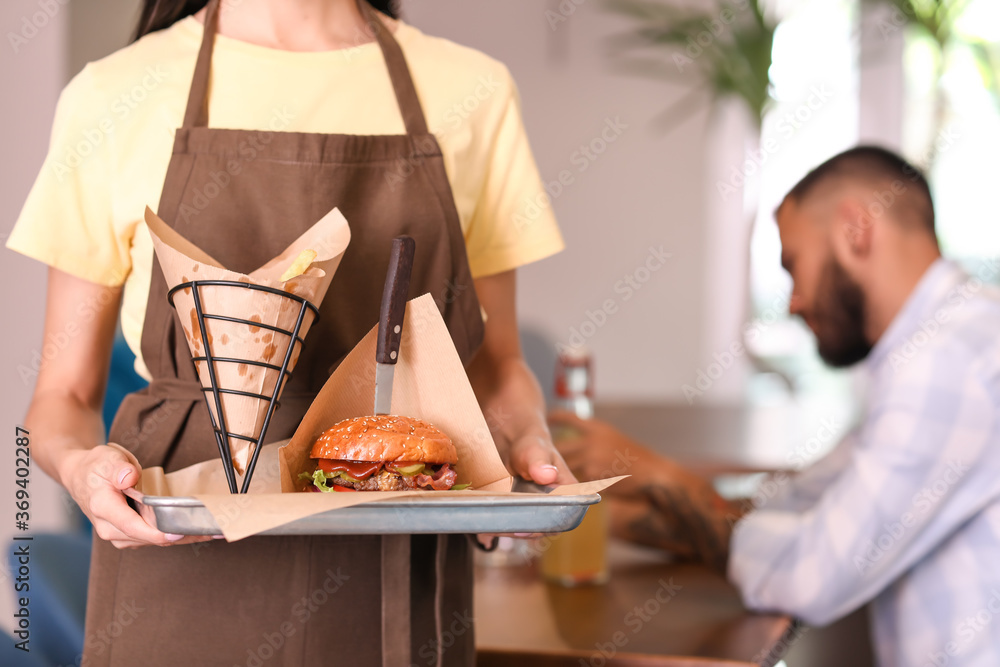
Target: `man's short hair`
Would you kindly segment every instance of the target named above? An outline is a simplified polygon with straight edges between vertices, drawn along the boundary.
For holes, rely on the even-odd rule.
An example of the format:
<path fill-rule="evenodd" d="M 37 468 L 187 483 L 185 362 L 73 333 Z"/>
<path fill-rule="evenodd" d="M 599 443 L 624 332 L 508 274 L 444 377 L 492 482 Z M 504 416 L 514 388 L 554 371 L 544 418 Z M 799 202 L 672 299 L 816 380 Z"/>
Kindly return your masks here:
<path fill-rule="evenodd" d="M 911 224 L 920 230 L 935 236 L 935 219 L 932 196 L 927 180 L 921 171 L 896 153 L 878 146 L 864 145 L 849 149 L 832 157 L 812 170 L 789 191 L 785 198 L 799 204 L 826 185 L 841 179 L 851 179 L 871 187 L 872 193 L 885 209 L 895 209 L 893 217 L 905 224 Z"/>

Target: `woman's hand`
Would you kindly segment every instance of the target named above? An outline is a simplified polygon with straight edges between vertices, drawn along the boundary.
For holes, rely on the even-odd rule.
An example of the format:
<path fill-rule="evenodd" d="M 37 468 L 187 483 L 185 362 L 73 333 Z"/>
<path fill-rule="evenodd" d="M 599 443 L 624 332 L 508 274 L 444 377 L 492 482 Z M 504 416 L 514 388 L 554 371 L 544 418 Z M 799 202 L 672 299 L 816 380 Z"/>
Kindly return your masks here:
<path fill-rule="evenodd" d="M 211 538 L 193 537 L 164 533 L 152 527 L 127 504 L 123 490 L 135 486 L 141 476 L 141 468 L 133 455 L 119 446 L 112 444 L 105 446 L 98 446 L 88 450 L 73 450 L 60 467 L 60 476 L 70 494 L 93 524 L 95 532 L 100 538 L 111 542 L 116 548 L 131 548 L 148 545 L 162 546 L 203 541 Z"/>
<path fill-rule="evenodd" d="M 507 447 L 507 459 L 505 463 L 516 475 L 544 486 L 576 483 L 577 479 L 554 446 L 550 435 L 547 432 L 543 434 L 526 434 L 513 440 Z"/>
<path fill-rule="evenodd" d="M 555 411 L 549 414 L 549 424 L 556 437 L 556 446 L 574 474 L 581 480 L 587 481 L 623 475 L 631 476 L 601 492 L 613 496 L 638 497 L 644 487 L 657 483 L 666 482 L 683 472 L 681 468 L 671 461 L 652 452 L 608 423 L 595 419 L 585 420 L 568 411 Z"/>
<path fill-rule="evenodd" d="M 46 356 L 40 369 L 26 422 L 32 434 L 32 453 L 41 468 L 64 486 L 92 522 L 98 535 L 120 548 L 148 545 L 163 545 L 205 540 L 167 535 L 148 525 L 126 502 L 122 490 L 137 484 L 141 470 L 136 459 L 121 447 L 104 445 L 104 431 L 101 414 L 122 288 L 99 285 L 50 268 L 43 341 L 62 340 L 66 343 Z"/>
<path fill-rule="evenodd" d="M 516 280 L 514 270 L 475 280 L 475 287 L 480 303 L 488 316 L 483 346 L 469 366 L 468 375 L 502 459 L 512 473 L 541 485 L 575 483 L 575 479 L 554 446 L 546 423 L 544 398 L 537 381 L 521 355 L 515 305 Z"/>

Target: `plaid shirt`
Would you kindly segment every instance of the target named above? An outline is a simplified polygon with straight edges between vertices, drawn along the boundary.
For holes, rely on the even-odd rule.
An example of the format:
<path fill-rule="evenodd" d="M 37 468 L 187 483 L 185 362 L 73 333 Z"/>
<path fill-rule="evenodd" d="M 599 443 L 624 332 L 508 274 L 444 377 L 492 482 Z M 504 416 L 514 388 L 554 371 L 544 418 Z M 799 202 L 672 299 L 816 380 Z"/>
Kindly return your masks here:
<path fill-rule="evenodd" d="M 927 272 L 866 361 L 870 392 L 864 419 L 828 456 L 794 476 L 778 477 L 772 497 L 736 524 L 728 573 L 751 609 L 784 611 L 815 625 L 827 624 L 870 602 L 874 648 L 881 667 L 1000 667 L 1000 293 L 986 284 L 998 271 L 996 262 L 973 278 L 948 261 L 938 260 Z"/>

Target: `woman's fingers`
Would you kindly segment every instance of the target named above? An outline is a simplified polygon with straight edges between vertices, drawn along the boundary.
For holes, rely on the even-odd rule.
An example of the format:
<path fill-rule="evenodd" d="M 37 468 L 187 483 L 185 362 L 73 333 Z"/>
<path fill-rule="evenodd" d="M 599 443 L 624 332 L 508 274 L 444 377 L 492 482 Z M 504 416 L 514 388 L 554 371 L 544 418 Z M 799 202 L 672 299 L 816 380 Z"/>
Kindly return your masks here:
<path fill-rule="evenodd" d="M 113 476 L 109 480 L 116 488 L 121 489 L 133 487 L 138 483 L 141 477 L 141 467 L 135 456 L 130 452 L 116 443 L 108 443 L 107 447 L 111 453 L 107 455 L 110 460 L 116 464 L 112 466 Z"/>
<path fill-rule="evenodd" d="M 128 505 L 123 495 L 115 489 L 97 490 L 91 497 L 90 507 L 94 517 L 105 523 L 104 534 L 98 529 L 98 535 L 107 541 L 126 539 L 130 539 L 147 543 L 166 545 L 178 541 L 182 536 L 169 536 L 152 527 Z"/>
<path fill-rule="evenodd" d="M 563 484 L 576 483 L 575 478 L 562 458 L 549 441 L 541 436 L 525 436 L 513 442 L 511 448 L 511 463 L 515 473 L 540 485 Z"/>
<path fill-rule="evenodd" d="M 113 512 L 107 518 L 95 519 L 94 528 L 99 537 L 110 542 L 117 548 L 134 548 L 153 545 L 160 546 L 167 546 L 187 544 L 212 540 L 213 536 L 188 536 L 163 533 L 150 526 L 137 514 L 125 504 L 125 509 L 121 513 Z"/>
<path fill-rule="evenodd" d="M 511 448 L 511 461 L 515 474 L 541 485 L 553 484 L 558 476 L 558 468 L 554 460 L 555 452 L 545 446 L 545 439 L 540 436 L 526 436 L 513 442 Z"/>
<path fill-rule="evenodd" d="M 135 485 L 141 477 L 141 468 L 133 455 L 116 444 L 96 447 L 74 464 L 79 466 L 74 472 L 86 484 L 76 484 L 75 498 L 92 522 L 97 536 L 120 548 L 131 548 L 148 545 L 166 546 L 208 540 L 212 537 L 188 537 L 164 533 L 149 524 L 129 506 L 122 491 Z"/>
<path fill-rule="evenodd" d="M 122 448 L 116 445 L 99 446 L 90 451 L 83 459 L 81 472 L 85 473 L 87 485 L 90 489 L 95 490 L 108 487 L 119 490 L 133 486 L 137 483 L 140 477 L 141 469 L 132 455 Z"/>

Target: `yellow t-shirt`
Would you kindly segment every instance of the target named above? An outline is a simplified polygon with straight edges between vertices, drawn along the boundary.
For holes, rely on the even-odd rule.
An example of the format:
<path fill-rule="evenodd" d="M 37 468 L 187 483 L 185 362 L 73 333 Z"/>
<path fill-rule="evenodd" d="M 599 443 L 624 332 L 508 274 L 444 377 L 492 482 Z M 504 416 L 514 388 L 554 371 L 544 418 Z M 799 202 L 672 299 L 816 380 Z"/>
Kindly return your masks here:
<path fill-rule="evenodd" d="M 125 339 L 137 357 L 136 371 L 149 378 L 139 350 L 154 251 L 142 218 L 146 204 L 156 209 L 171 153 L 175 129 L 181 125 L 203 29 L 196 19 L 191 16 L 89 65 L 69 83 L 60 96 L 46 160 L 7 243 L 7 247 L 86 280 L 109 286 L 124 285 L 121 321 Z M 401 21 L 395 35 L 406 57 L 430 129 L 438 139 L 463 230 L 473 276 L 480 277 L 516 268 L 560 251 L 564 247 L 524 131 L 516 87 L 505 66 L 480 52 L 425 34 Z M 209 127 L 336 134 L 401 134 L 405 131 L 380 49 L 374 42 L 343 50 L 323 52 L 291 52 L 262 47 L 218 35 L 215 44 L 210 85 Z"/>

